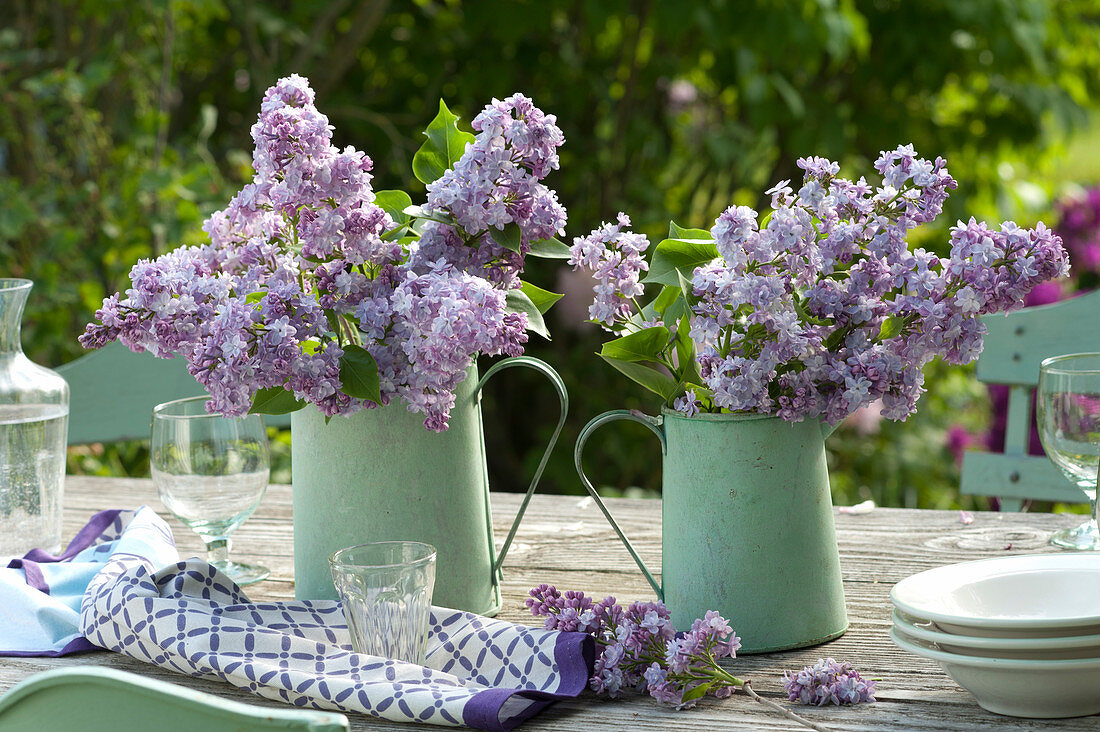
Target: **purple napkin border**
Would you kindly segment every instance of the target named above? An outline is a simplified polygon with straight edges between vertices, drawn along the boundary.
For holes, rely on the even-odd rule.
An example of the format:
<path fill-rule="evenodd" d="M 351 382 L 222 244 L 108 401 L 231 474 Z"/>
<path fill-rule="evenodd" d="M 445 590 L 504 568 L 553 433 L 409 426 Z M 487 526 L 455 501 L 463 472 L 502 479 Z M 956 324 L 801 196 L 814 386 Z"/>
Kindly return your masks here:
<path fill-rule="evenodd" d="M 24 569 L 28 584 L 49 595 L 49 589 L 40 570 L 36 565 L 43 563 L 55 563 L 70 560 L 82 551 L 92 545 L 97 538 L 103 534 L 106 529 L 114 523 L 121 511 L 116 508 L 95 513 L 89 521 L 77 534 L 61 554 L 55 556 L 39 548 L 32 549 L 21 558 L 12 559 L 6 568 Z M 33 568 L 28 572 L 26 568 L 27 563 Z"/>
<path fill-rule="evenodd" d="M 466 726 L 491 732 L 509 732 L 523 722 L 539 713 L 555 701 L 576 698 L 587 686 L 595 661 L 595 639 L 588 634 L 575 632 L 563 632 L 556 638 L 554 656 L 562 679 L 556 693 L 502 689 L 490 689 L 480 692 L 469 701 L 463 711 L 463 722 Z M 519 714 L 503 720 L 499 719 L 501 710 L 510 698 L 517 695 L 534 701 Z"/>
<path fill-rule="evenodd" d="M 73 654 L 94 651 L 101 651 L 106 650 L 88 641 L 85 637 L 79 636 L 72 640 L 59 650 L 33 651 L 0 651 L 0 657 L 42 657 L 55 658 Z"/>

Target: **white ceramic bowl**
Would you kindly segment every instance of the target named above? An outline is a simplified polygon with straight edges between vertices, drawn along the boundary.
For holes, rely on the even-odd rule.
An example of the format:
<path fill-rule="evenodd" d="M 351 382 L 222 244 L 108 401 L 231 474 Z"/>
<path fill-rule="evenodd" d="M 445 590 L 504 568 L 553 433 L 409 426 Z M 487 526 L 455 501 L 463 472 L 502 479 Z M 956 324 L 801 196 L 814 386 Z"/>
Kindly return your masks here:
<path fill-rule="evenodd" d="M 891 638 L 901 649 L 939 662 L 949 676 L 974 696 L 981 707 L 994 713 L 1016 717 L 1052 719 L 1085 716 L 1100 713 L 1100 659 L 1052 660 L 1031 660 L 976 657 L 937 650 L 922 642 L 904 637 L 896 629 L 891 631 Z"/>
<path fill-rule="evenodd" d="M 973 636 L 1028 636 L 1032 637 L 1100 634 L 1100 554 L 1083 552 L 1011 556 L 949 565 L 922 572 L 898 582 L 891 591 L 891 600 L 898 609 L 915 618 L 933 621 L 942 631 Z"/>
<path fill-rule="evenodd" d="M 972 656 L 1023 659 L 1100 659 L 1100 635 L 1069 636 L 1045 638 L 1005 638 L 962 635 L 943 632 L 932 622 L 912 619 L 895 610 L 893 615 L 894 627 L 904 638 L 923 642 L 946 652 Z"/>

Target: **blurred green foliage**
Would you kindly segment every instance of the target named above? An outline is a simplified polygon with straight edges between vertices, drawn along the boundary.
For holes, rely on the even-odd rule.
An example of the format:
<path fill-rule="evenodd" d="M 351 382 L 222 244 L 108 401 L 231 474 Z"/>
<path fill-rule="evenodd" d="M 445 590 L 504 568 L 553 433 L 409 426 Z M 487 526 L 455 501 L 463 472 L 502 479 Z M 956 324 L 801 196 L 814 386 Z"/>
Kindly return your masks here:
<path fill-rule="evenodd" d="M 569 236 L 581 235 L 623 209 L 640 230 L 659 237 L 669 220 L 704 227 L 731 202 L 762 206 L 762 191 L 779 179 L 796 177 L 795 158 L 812 153 L 838 159 L 846 175 L 869 175 L 877 151 L 911 141 L 923 155 L 947 157 L 960 186 L 943 218 L 946 224 L 969 214 L 1030 222 L 1047 212 L 1058 181 L 1048 175 L 1070 132 L 1086 123 L 1100 88 L 1100 2 L 1027 0 L 777 0 L 502 2 L 347 0 L 262 2 L 258 0 L 9 0 L 0 21 L 0 272 L 36 281 L 24 326 L 25 349 L 38 362 L 56 364 L 80 355 L 75 339 L 103 296 L 124 287 L 133 261 L 203 239 L 200 222 L 249 178 L 250 130 L 264 89 L 283 74 L 307 75 L 336 130 L 335 143 L 363 148 L 374 158 L 377 188 L 402 188 L 423 195 L 407 165 L 440 96 L 467 122 L 487 100 L 522 90 L 557 118 L 567 137 L 559 170 L 547 180 L 570 211 Z M 959 420 L 981 426 L 981 392 L 964 370 L 936 366 L 917 417 L 862 433 L 846 426 L 829 441 L 838 502 L 872 497 L 887 505 L 954 506 L 957 474 L 942 442 L 947 424 Z M 563 438 L 569 444 L 587 418 L 608 408 L 655 408 L 647 397 L 595 357 L 601 334 L 586 324 L 587 284 L 553 263 L 532 264 L 528 280 L 569 294 L 550 319 L 555 341 L 532 343 L 528 351 L 559 367 L 572 393 L 573 411 Z M 537 378 L 512 371 L 492 387 L 486 403 L 487 438 L 496 489 L 524 489 L 554 422 L 554 396 Z M 593 439 L 590 474 L 611 486 L 660 489 L 652 439 L 623 425 Z M 74 453 L 71 470 L 140 473 L 146 468 L 140 446 Z M 548 490 L 579 491 L 567 444 L 555 453 L 545 481 Z M 943 228 L 922 234 L 920 244 L 934 248 L 945 239 Z M 285 436 L 279 436 L 276 470 L 285 472 Z"/>

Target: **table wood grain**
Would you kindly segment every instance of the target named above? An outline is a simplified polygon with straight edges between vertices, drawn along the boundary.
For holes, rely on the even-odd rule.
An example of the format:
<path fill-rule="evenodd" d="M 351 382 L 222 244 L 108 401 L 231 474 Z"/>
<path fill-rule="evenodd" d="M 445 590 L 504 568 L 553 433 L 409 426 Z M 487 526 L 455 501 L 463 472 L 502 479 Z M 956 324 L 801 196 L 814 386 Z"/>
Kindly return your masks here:
<path fill-rule="evenodd" d="M 751 680 L 758 693 L 834 730 L 1097 730 L 1100 716 L 1067 720 L 1020 720 L 985 712 L 933 662 L 899 650 L 889 639 L 890 615 L 889 591 L 894 583 L 916 572 L 954 562 L 1013 554 L 1057 551 L 1045 543 L 1051 531 L 1076 524 L 1081 518 L 1066 515 L 976 513 L 973 524 L 961 524 L 958 512 L 879 508 L 867 515 L 839 515 L 835 518 L 851 629 L 841 638 L 815 648 L 738 658 L 730 664 L 735 675 Z M 601 597 L 611 593 L 623 601 L 653 598 L 651 590 L 591 499 L 572 496 L 535 496 L 504 566 L 504 607 L 498 618 L 538 626 L 522 605 L 528 589 L 543 582 Z M 526 730 L 571 731 L 586 728 L 618 730 L 774 730 L 805 729 L 740 693 L 726 700 L 705 699 L 693 710 L 678 712 L 662 707 L 649 698 L 634 694 L 608 701 L 588 692 L 575 700 L 559 703 L 521 727 Z M 291 488 L 272 484 L 255 514 L 235 534 L 233 558 L 267 564 L 272 577 L 245 590 L 253 600 L 280 600 L 293 598 Z M 68 477 L 65 498 L 65 536 L 72 536 L 96 510 L 153 506 L 172 526 L 182 556 L 202 555 L 202 541 L 163 510 L 150 480 Z M 786 704 L 781 673 L 815 662 L 821 656 L 851 661 L 864 676 L 878 679 L 878 703 L 851 707 L 810 708 Z M 60 666 L 88 664 L 115 667 L 258 705 L 277 705 L 221 683 L 192 679 L 106 651 L 61 658 L 0 658 L 0 694 L 35 672 Z M 645 562 L 660 567 L 660 500 L 612 499 L 607 501 Z M 498 547 L 518 506 L 520 495 L 492 494 Z M 368 731 L 432 729 L 421 725 L 396 724 L 350 714 L 351 729 Z"/>

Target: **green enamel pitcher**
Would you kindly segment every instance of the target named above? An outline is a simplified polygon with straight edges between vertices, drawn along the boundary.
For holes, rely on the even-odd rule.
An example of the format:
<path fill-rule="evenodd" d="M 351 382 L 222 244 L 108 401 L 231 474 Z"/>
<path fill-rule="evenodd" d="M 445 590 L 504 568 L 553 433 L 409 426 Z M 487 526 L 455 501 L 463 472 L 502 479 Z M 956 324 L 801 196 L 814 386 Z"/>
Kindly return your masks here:
<path fill-rule="evenodd" d="M 719 611 L 743 640 L 739 653 L 759 653 L 810 646 L 841 636 L 848 627 L 832 509 L 824 440 L 833 428 L 814 420 L 792 423 L 770 416 L 750 414 L 700 414 L 690 418 L 667 409 L 658 418 L 627 410 L 610 411 L 593 418 L 578 435 L 574 457 L 579 477 L 659 597 L 669 608 L 676 628 L 685 629 L 709 610 Z M 613 420 L 632 420 L 647 426 L 659 439 L 663 456 L 662 556 L 660 583 L 643 562 L 581 468 L 583 447 L 594 430 Z"/>
<path fill-rule="evenodd" d="M 500 610 L 500 568 L 566 419 L 569 399 L 563 382 L 554 369 L 541 360 L 522 355 L 496 362 L 479 381 L 475 363 L 456 391 L 448 430 L 437 434 L 424 428 L 422 415 L 408 412 L 403 402 L 328 420 L 312 405 L 293 414 L 291 419 L 294 532 L 295 592 L 296 599 L 336 599 L 327 558 L 338 549 L 367 542 L 390 540 L 413 540 L 429 543 L 437 548 L 436 583 L 432 602 L 437 605 L 491 616 Z M 549 378 L 560 399 L 560 417 L 500 553 L 495 553 L 480 399 L 484 385 L 495 373 L 511 367 L 529 367 Z"/>

